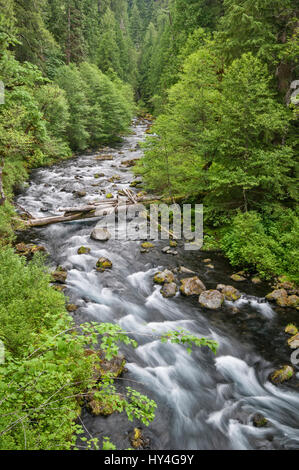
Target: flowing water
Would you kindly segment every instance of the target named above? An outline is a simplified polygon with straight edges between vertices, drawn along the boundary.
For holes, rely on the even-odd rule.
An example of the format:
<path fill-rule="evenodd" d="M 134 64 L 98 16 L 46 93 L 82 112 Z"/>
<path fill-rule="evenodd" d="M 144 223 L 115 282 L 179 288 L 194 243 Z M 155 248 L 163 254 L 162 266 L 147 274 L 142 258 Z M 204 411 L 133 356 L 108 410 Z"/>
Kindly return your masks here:
<path fill-rule="evenodd" d="M 276 387 L 268 381 L 269 373 L 279 366 L 290 363 L 290 350 L 287 345 L 284 329 L 288 322 L 298 320 L 298 312 L 274 307 L 265 301 L 264 295 L 271 289 L 268 285 L 255 286 L 249 281 L 236 285 L 230 279 L 233 270 L 221 255 L 199 252 L 184 252 L 183 245 L 178 247 L 178 256 L 162 254 L 161 249 L 168 244 L 160 240 L 149 254 L 140 254 L 140 242 L 110 240 L 104 244 L 90 239 L 90 234 L 97 221 L 93 219 L 59 224 L 32 230 L 26 234 L 28 240 L 43 244 L 49 251 L 51 266 L 63 265 L 68 271 L 66 296 L 81 308 L 74 314 L 75 321 L 117 322 L 139 342 L 138 349 L 122 348 L 127 360 L 127 371 L 118 383 L 119 390 L 132 386 L 156 401 L 158 405 L 155 421 L 143 431 L 153 449 L 199 450 L 204 449 L 299 449 L 299 367 L 294 378 L 285 385 Z M 146 123 L 135 121 L 133 128 L 135 134 L 126 137 L 119 148 L 104 150 L 115 157 L 110 161 L 97 161 L 94 154 L 83 155 L 55 166 L 34 171 L 28 188 L 18 196 L 17 202 L 38 217 L 55 215 L 59 207 L 71 207 L 97 200 L 106 193 L 116 194 L 119 189 L 127 188 L 134 179 L 131 171 L 120 165 L 122 161 L 137 158 L 143 154 L 138 145 L 145 137 Z M 162 298 L 159 286 L 153 285 L 153 276 L 158 268 L 173 268 L 184 266 L 196 272 L 208 288 L 215 288 L 218 283 L 233 284 L 242 291 L 242 298 L 233 305 L 239 308 L 239 313 L 234 312 L 232 303 L 226 302 L 221 311 L 207 311 L 199 306 L 197 298 L 184 298 L 179 295 L 172 299 Z M 110 436 L 119 449 L 130 447 L 128 434 L 137 423 L 129 423 L 125 415 L 116 413 L 108 417 L 93 417 L 85 409 L 82 418 L 87 430 L 96 437 Z M 216 356 L 206 348 L 195 350 L 190 357 L 183 346 L 161 343 L 154 335 L 182 327 L 196 334 L 218 340 L 219 348 Z M 94 270 L 97 259 L 102 256 L 108 257 L 113 263 L 113 269 L 100 274 Z M 270 421 L 267 427 L 255 428 L 251 420 L 258 411 Z M 80 246 L 91 247 L 90 255 L 78 255 L 77 251 Z M 212 258 L 214 269 L 209 268 L 203 261 L 207 257 Z M 81 199 L 76 196 L 75 191 L 86 191 L 87 195 Z M 121 179 L 114 184 L 107 180 L 117 174 Z M 95 179 L 96 173 L 104 173 L 106 177 Z"/>

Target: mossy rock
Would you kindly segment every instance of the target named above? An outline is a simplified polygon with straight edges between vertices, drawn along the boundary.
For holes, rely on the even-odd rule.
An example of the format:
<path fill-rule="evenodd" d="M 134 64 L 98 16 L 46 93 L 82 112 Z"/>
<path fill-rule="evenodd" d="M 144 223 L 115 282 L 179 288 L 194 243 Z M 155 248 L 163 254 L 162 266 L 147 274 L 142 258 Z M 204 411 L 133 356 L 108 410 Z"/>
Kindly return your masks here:
<path fill-rule="evenodd" d="M 78 310 L 78 306 L 74 304 L 68 304 L 66 307 L 67 311 L 70 312 L 74 312 Z"/>
<path fill-rule="evenodd" d="M 242 282 L 246 281 L 246 278 L 243 276 L 239 274 L 233 274 L 231 277 L 232 280 L 236 282 Z"/>
<path fill-rule="evenodd" d="M 134 428 L 134 430 L 129 436 L 131 444 L 134 449 L 141 449 L 147 447 L 149 444 L 149 439 L 145 439 L 143 435 L 142 430 L 139 428 Z"/>
<path fill-rule="evenodd" d="M 287 365 L 272 373 L 270 377 L 271 381 L 275 384 L 280 384 L 291 379 L 292 378 L 294 374 L 294 370 L 292 366 Z"/>
<path fill-rule="evenodd" d="M 268 425 L 268 421 L 264 416 L 259 413 L 256 413 L 253 418 L 253 425 L 258 428 L 266 427 Z"/>
<path fill-rule="evenodd" d="M 178 243 L 176 242 L 178 241 L 172 240 L 171 239 L 169 243 L 170 247 L 174 248 L 177 247 Z"/>
<path fill-rule="evenodd" d="M 67 272 L 63 267 L 59 266 L 56 270 L 57 271 L 52 272 L 51 275 L 54 281 L 58 283 L 64 284 L 67 278 Z"/>
<path fill-rule="evenodd" d="M 217 289 L 219 288 L 219 289 L 228 301 L 235 301 L 241 298 L 241 294 L 237 289 L 232 286 L 225 286 L 219 285 L 218 284 Z"/>
<path fill-rule="evenodd" d="M 298 328 L 293 324 L 289 324 L 285 329 L 285 333 L 289 334 L 293 336 L 297 335 L 298 331 Z"/>
<path fill-rule="evenodd" d="M 154 283 L 161 285 L 165 284 L 166 283 L 171 283 L 174 281 L 175 277 L 173 273 L 169 270 L 164 270 L 163 272 L 159 272 L 155 274 L 154 279 Z"/>
<path fill-rule="evenodd" d="M 153 243 L 149 242 L 145 242 L 141 244 L 141 247 L 146 250 L 156 247 L 155 246 Z"/>
<path fill-rule="evenodd" d="M 88 254 L 90 253 L 91 249 L 87 247 L 82 246 L 82 247 L 79 248 L 77 252 L 79 255 Z"/>
<path fill-rule="evenodd" d="M 96 267 L 97 271 L 102 272 L 103 272 L 108 269 L 111 269 L 113 265 L 111 261 L 108 258 L 102 257 L 97 261 Z"/>
<path fill-rule="evenodd" d="M 107 195 L 106 193 L 106 199 L 112 199 L 113 198 L 113 194 L 112 193 L 108 193 Z"/>

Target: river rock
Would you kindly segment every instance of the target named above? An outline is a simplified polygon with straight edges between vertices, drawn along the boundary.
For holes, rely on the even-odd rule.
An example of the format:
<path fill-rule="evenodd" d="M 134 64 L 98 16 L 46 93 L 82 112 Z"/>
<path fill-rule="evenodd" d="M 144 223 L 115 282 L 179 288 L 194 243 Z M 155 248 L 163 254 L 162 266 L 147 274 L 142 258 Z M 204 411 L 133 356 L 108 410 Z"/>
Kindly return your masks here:
<path fill-rule="evenodd" d="M 159 272 L 155 274 L 154 279 L 154 283 L 162 285 L 166 283 L 170 283 L 174 282 L 175 278 L 175 277 L 172 271 L 166 269 L 162 272 Z"/>
<path fill-rule="evenodd" d="M 103 272 L 108 269 L 111 269 L 112 267 L 112 263 L 108 258 L 102 257 L 97 261 L 96 267 L 97 271 L 102 272 Z"/>
<path fill-rule="evenodd" d="M 259 277 L 253 277 L 251 280 L 252 283 L 256 285 L 261 284 L 262 281 L 261 280 Z"/>
<path fill-rule="evenodd" d="M 26 244 L 22 242 L 15 246 L 16 253 L 21 256 L 25 256 L 28 260 L 32 258 L 36 252 L 46 252 L 46 250 L 44 246 L 31 244 Z"/>
<path fill-rule="evenodd" d="M 75 191 L 74 194 L 76 197 L 81 198 L 85 197 L 87 193 L 85 192 L 87 191 Z"/>
<path fill-rule="evenodd" d="M 238 300 L 241 296 L 241 294 L 237 289 L 232 286 L 228 285 L 218 285 L 217 288 L 218 291 L 219 289 L 228 301 L 234 301 Z"/>
<path fill-rule="evenodd" d="M 177 291 L 177 285 L 173 282 L 169 283 L 165 283 L 161 290 L 161 294 L 166 298 L 174 297 L 176 295 Z"/>
<path fill-rule="evenodd" d="M 153 243 L 149 242 L 145 242 L 141 244 L 141 247 L 143 251 L 141 252 L 149 252 L 151 248 L 153 248 L 156 246 Z"/>
<path fill-rule="evenodd" d="M 183 295 L 187 296 L 196 295 L 200 295 L 204 290 L 205 292 L 206 288 L 202 281 L 196 276 L 195 277 L 187 278 L 181 280 L 181 284 L 180 291 Z"/>
<path fill-rule="evenodd" d="M 258 413 L 256 413 L 253 417 L 253 423 L 254 427 L 260 428 L 262 427 L 266 427 L 268 425 L 268 421 L 262 414 Z"/>
<path fill-rule="evenodd" d="M 78 310 L 78 306 L 74 304 L 68 304 L 66 307 L 67 311 L 71 313 L 76 311 Z"/>
<path fill-rule="evenodd" d="M 105 228 L 101 228 L 95 227 L 91 234 L 91 238 L 97 241 L 105 242 L 109 240 L 111 237 L 111 235 L 109 231 Z"/>
<path fill-rule="evenodd" d="M 149 446 L 149 439 L 146 439 L 143 435 L 142 430 L 138 428 L 134 428 L 134 430 L 129 436 L 131 444 L 134 449 L 143 449 Z"/>
<path fill-rule="evenodd" d="M 289 324 L 285 329 L 285 333 L 290 334 L 290 335 L 295 336 L 298 332 L 298 330 L 296 326 L 292 324 Z"/>
<path fill-rule="evenodd" d="M 277 289 L 270 293 L 271 294 L 266 295 L 266 299 L 270 301 L 276 302 L 279 306 L 283 307 L 287 307 L 288 305 L 288 294 L 286 290 L 284 289 Z"/>
<path fill-rule="evenodd" d="M 224 295 L 217 290 L 209 290 L 204 292 L 200 295 L 199 300 L 200 305 L 206 308 L 214 310 L 221 308 L 222 305 L 224 301 Z"/>
<path fill-rule="evenodd" d="M 294 374 L 294 370 L 292 366 L 287 365 L 278 370 L 277 370 L 271 374 L 270 379 L 274 384 L 280 384 L 291 379 L 292 378 Z"/>
<path fill-rule="evenodd" d="M 288 343 L 292 350 L 293 349 L 298 349 L 299 347 L 299 335 L 298 333 L 292 337 L 288 340 Z"/>
<path fill-rule="evenodd" d="M 79 255 L 88 254 L 90 253 L 91 249 L 87 247 L 82 246 L 82 247 L 79 248 L 77 252 Z"/>
<path fill-rule="evenodd" d="M 233 274 L 231 277 L 232 280 L 236 282 L 242 282 L 246 281 L 246 278 L 243 276 L 239 274 Z"/>
<path fill-rule="evenodd" d="M 63 284 L 66 282 L 67 276 L 67 272 L 63 267 L 59 266 L 55 271 L 51 273 L 53 280 L 58 283 Z"/>
<path fill-rule="evenodd" d="M 299 297 L 296 295 L 292 295 L 288 297 L 287 305 L 288 307 L 297 308 L 299 305 Z"/>
<path fill-rule="evenodd" d="M 194 274 L 195 272 L 189 269 L 182 266 L 179 268 L 179 272 L 181 273 L 188 274 Z"/>

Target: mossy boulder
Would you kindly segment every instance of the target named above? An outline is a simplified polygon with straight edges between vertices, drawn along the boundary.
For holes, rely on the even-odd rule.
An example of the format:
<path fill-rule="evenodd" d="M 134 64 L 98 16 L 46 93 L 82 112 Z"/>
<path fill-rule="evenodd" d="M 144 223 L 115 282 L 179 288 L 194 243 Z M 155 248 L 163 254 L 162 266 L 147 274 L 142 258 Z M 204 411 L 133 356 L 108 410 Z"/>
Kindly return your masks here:
<path fill-rule="evenodd" d="M 291 335 L 293 336 L 297 335 L 298 331 L 298 329 L 295 325 L 291 324 L 289 324 L 285 329 L 285 331 L 286 333 Z"/>
<path fill-rule="evenodd" d="M 53 280 L 58 283 L 63 284 L 66 282 L 67 276 L 67 272 L 62 266 L 58 266 L 56 270 L 53 272 L 51 274 Z"/>
<path fill-rule="evenodd" d="M 162 285 L 166 283 L 170 283 L 174 282 L 175 278 L 175 277 L 172 271 L 166 269 L 162 272 L 159 272 L 155 274 L 154 279 L 154 283 Z"/>
<path fill-rule="evenodd" d="M 292 295 L 288 297 L 287 304 L 288 307 L 296 308 L 299 307 L 299 297 L 296 295 Z"/>
<path fill-rule="evenodd" d="M 77 252 L 79 255 L 88 254 L 90 253 L 91 249 L 87 247 L 82 246 L 82 247 L 79 248 Z"/>
<path fill-rule="evenodd" d="M 274 384 L 280 384 L 291 379 L 292 378 L 294 374 L 294 370 L 292 366 L 286 365 L 287 366 L 283 366 L 281 369 L 277 370 L 271 374 L 270 379 Z"/>
<path fill-rule="evenodd" d="M 186 296 L 199 295 L 204 291 L 206 290 L 206 288 L 202 281 L 196 276 L 194 277 L 186 278 L 181 280 L 181 285 L 180 290 L 181 294 Z"/>
<path fill-rule="evenodd" d="M 106 195 L 106 199 L 112 199 L 113 198 L 113 194 L 111 193 L 107 193 Z"/>
<path fill-rule="evenodd" d="M 258 413 L 256 413 L 253 417 L 253 423 L 254 427 L 260 428 L 265 427 L 268 425 L 268 421 L 262 414 Z"/>
<path fill-rule="evenodd" d="M 171 241 L 169 243 L 170 247 L 174 248 L 178 246 L 178 245 L 177 241 L 173 240 L 169 240 Z"/>
<path fill-rule="evenodd" d="M 199 298 L 199 302 L 201 306 L 206 308 L 208 309 L 215 310 L 220 309 L 224 301 L 224 295 L 217 290 L 209 290 L 202 293 Z"/>
<path fill-rule="evenodd" d="M 266 296 L 266 299 L 270 301 L 275 302 L 281 307 L 285 307 L 298 308 L 299 306 L 299 298 L 296 294 L 291 295 L 290 296 L 286 288 L 279 288 L 281 289 L 276 289 Z"/>
<path fill-rule="evenodd" d="M 246 279 L 243 275 L 237 274 L 233 274 L 231 277 L 232 280 L 236 282 L 242 282 L 246 281 Z"/>
<path fill-rule="evenodd" d="M 26 244 L 22 242 L 15 246 L 16 253 L 21 256 L 25 256 L 28 260 L 32 259 L 35 253 L 41 252 L 45 253 L 46 251 L 45 247 L 41 245 L 30 244 Z"/>
<path fill-rule="evenodd" d="M 241 294 L 237 289 L 232 286 L 228 285 L 218 285 L 216 290 L 220 290 L 224 296 L 226 300 L 230 301 L 234 301 L 238 300 L 241 296 Z"/>
<path fill-rule="evenodd" d="M 251 281 L 252 283 L 256 285 L 261 284 L 262 281 L 261 280 L 259 277 L 256 276 L 252 278 Z"/>
<path fill-rule="evenodd" d="M 141 244 L 140 252 L 143 253 L 149 253 L 151 249 L 155 247 L 155 245 L 149 242 L 145 242 Z"/>
<path fill-rule="evenodd" d="M 169 283 L 165 283 L 162 288 L 161 291 L 162 296 L 165 298 L 170 298 L 175 296 L 177 292 L 177 285 L 173 282 Z"/>
<path fill-rule="evenodd" d="M 113 264 L 112 263 L 108 258 L 102 257 L 97 261 L 96 266 L 97 271 L 102 272 L 106 271 L 108 269 L 112 269 Z"/>
<path fill-rule="evenodd" d="M 149 446 L 149 439 L 145 439 L 143 435 L 142 430 L 139 428 L 134 428 L 134 430 L 129 436 L 131 444 L 134 449 L 143 449 Z"/>
<path fill-rule="evenodd" d="M 78 310 L 78 306 L 74 304 L 68 304 L 66 307 L 67 311 L 72 313 L 73 312 L 77 311 Z"/>

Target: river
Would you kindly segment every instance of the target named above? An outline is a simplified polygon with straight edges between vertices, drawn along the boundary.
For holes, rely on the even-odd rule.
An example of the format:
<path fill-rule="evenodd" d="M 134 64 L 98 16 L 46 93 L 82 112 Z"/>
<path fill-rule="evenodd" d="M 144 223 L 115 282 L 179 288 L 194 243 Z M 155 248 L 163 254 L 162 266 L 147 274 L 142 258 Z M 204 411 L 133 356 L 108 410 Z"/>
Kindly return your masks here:
<path fill-rule="evenodd" d="M 168 242 L 159 241 L 149 253 L 141 254 L 139 241 L 126 241 L 110 240 L 104 244 L 90 239 L 90 233 L 98 221 L 91 219 L 53 225 L 28 231 L 25 236 L 26 240 L 44 245 L 50 254 L 49 261 L 52 267 L 62 264 L 68 271 L 66 294 L 79 308 L 74 315 L 75 321 L 117 322 L 140 343 L 137 349 L 122 348 L 127 360 L 127 371 L 118 385 L 121 390 L 126 386 L 132 386 L 156 401 L 158 405 L 155 421 L 147 428 L 141 426 L 151 449 L 201 450 L 228 449 L 299 449 L 299 367 L 292 381 L 277 387 L 268 381 L 269 373 L 281 365 L 290 364 L 290 352 L 284 328 L 291 321 L 298 323 L 298 311 L 275 307 L 263 298 L 271 290 L 268 284 L 253 285 L 249 280 L 237 285 L 229 277 L 234 271 L 220 253 L 186 252 L 179 243 L 177 256 L 163 254 L 161 250 Z M 145 139 L 146 122 L 135 121 L 133 127 L 134 134 L 127 136 L 118 147 L 105 149 L 104 153 L 114 155 L 112 160 L 98 161 L 93 153 L 82 155 L 50 167 L 32 171 L 29 186 L 18 195 L 17 202 L 37 217 L 56 215 L 58 208 L 75 206 L 99 199 L 99 194 L 109 193 L 116 194 L 119 189 L 127 188 L 135 178 L 130 170 L 121 165 L 122 161 L 138 158 L 143 154 L 138 144 Z M 215 288 L 218 283 L 230 284 L 242 291 L 242 297 L 234 304 L 240 311 L 234 312 L 232 303 L 226 302 L 220 311 L 207 311 L 199 306 L 198 298 L 186 298 L 179 295 L 171 299 L 161 297 L 159 286 L 153 284 L 153 276 L 158 269 L 179 267 L 183 266 L 195 271 L 208 288 Z M 130 445 L 128 434 L 138 422 L 129 423 L 125 415 L 116 413 L 108 417 L 93 417 L 84 409 L 82 419 L 89 432 L 95 437 L 109 436 L 118 449 L 127 449 Z M 206 348 L 194 350 L 191 357 L 181 345 L 164 344 L 149 335 L 156 334 L 183 327 L 200 336 L 206 336 L 218 341 L 219 348 L 216 356 Z M 108 257 L 113 263 L 113 269 L 100 274 L 94 270 L 97 259 L 102 256 Z M 252 425 L 252 417 L 259 412 L 269 420 L 267 427 L 257 428 Z M 77 255 L 80 246 L 88 246 L 92 251 L 85 255 Z M 86 196 L 78 200 L 75 191 L 86 191 Z M 213 270 L 203 262 L 207 257 L 212 259 Z M 116 175 L 121 179 L 113 183 L 107 180 Z M 105 173 L 105 178 L 94 178 L 96 173 Z"/>

